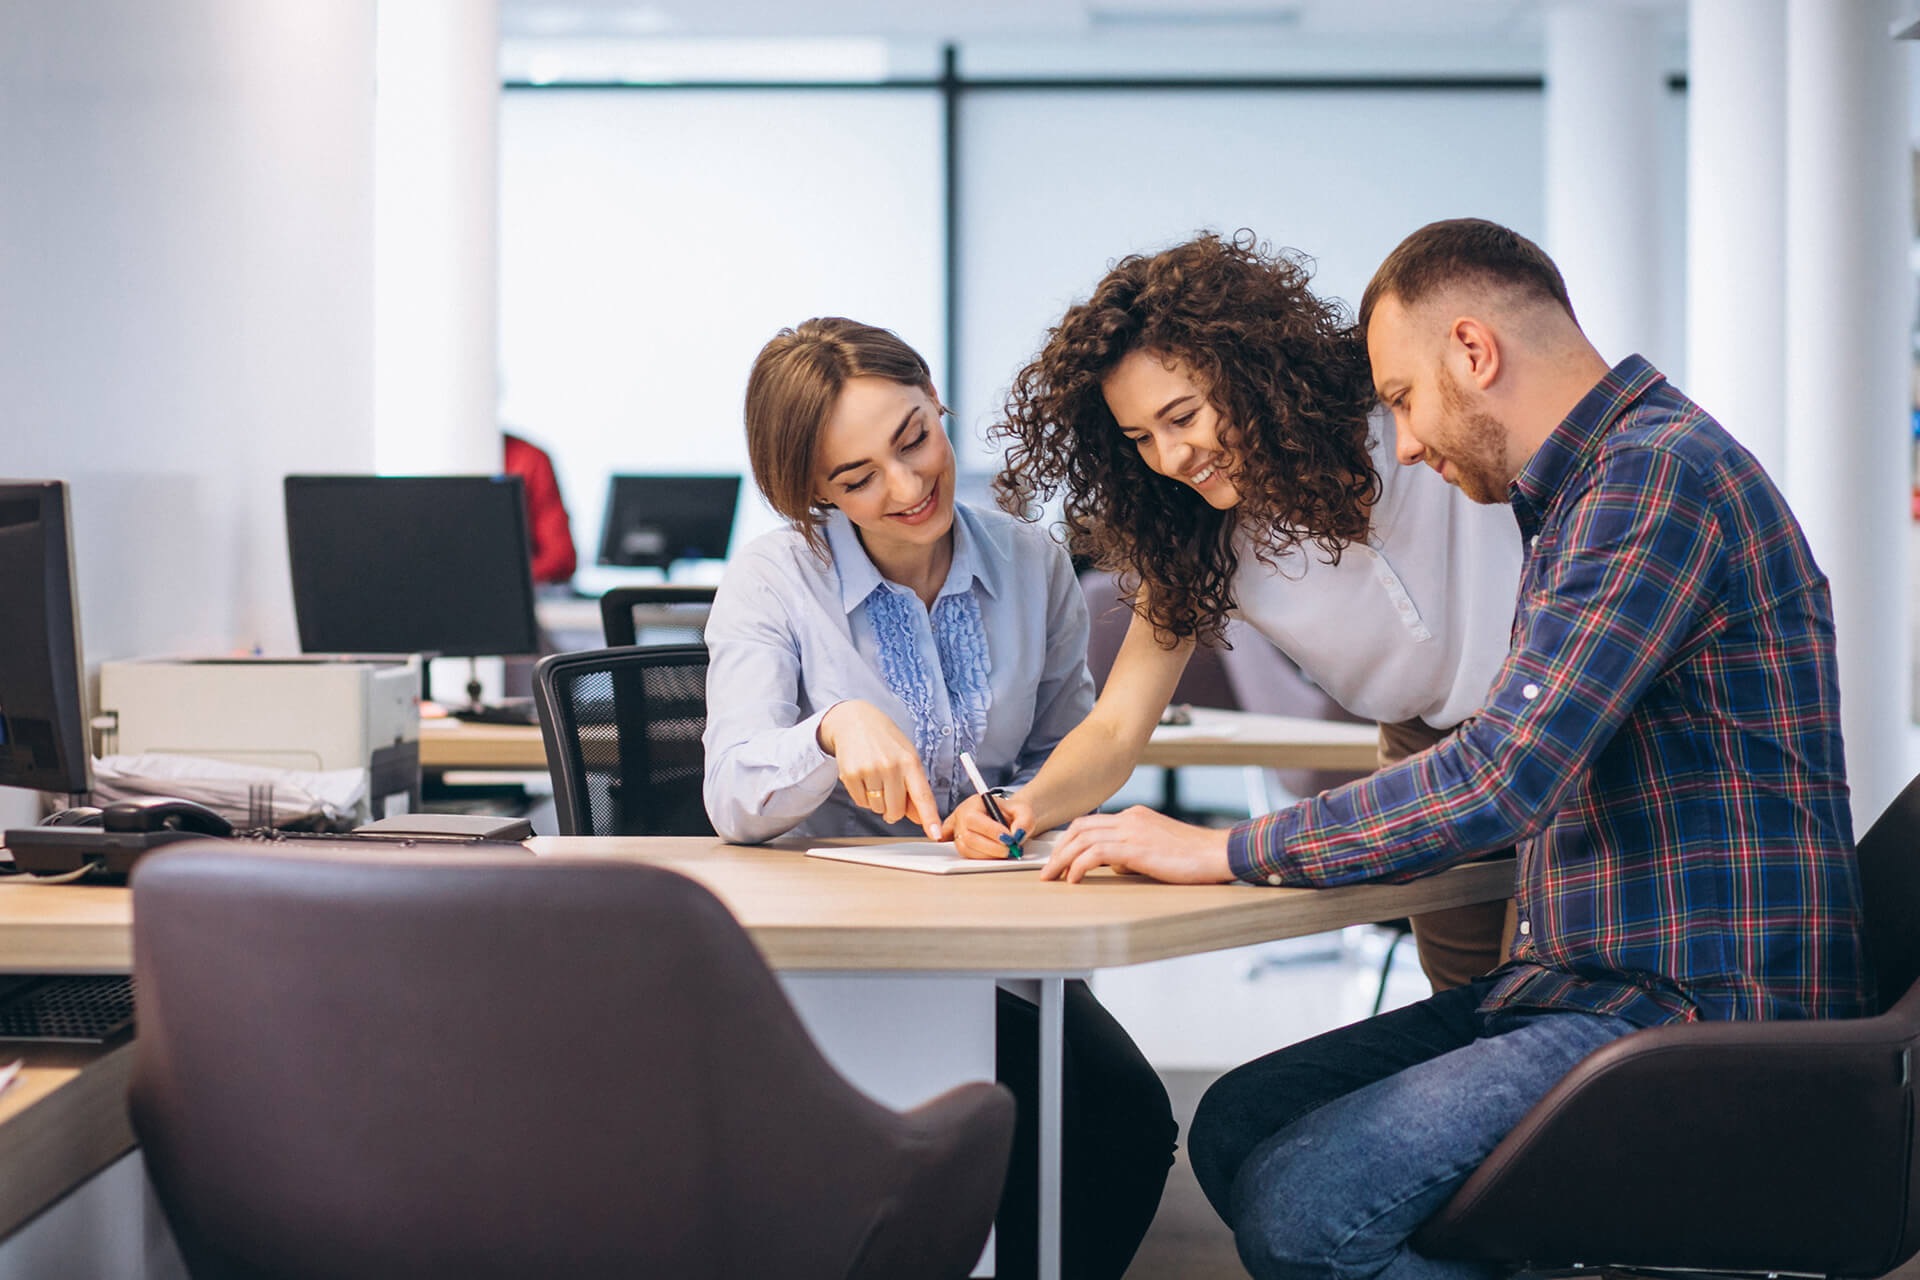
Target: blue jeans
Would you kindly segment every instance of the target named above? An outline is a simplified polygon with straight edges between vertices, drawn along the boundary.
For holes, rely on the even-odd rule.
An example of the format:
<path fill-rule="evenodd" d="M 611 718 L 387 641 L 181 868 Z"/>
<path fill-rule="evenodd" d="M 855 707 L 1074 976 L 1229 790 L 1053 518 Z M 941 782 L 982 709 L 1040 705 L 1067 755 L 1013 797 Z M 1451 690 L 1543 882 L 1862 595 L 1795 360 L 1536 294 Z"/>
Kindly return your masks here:
<path fill-rule="evenodd" d="M 1193 1169 L 1212 1206 L 1234 1231 L 1241 1260 L 1255 1280 L 1384 1277 L 1388 1280 L 1481 1280 L 1505 1273 L 1503 1267 L 1425 1258 L 1406 1241 L 1451 1195 L 1545 1092 L 1592 1050 L 1636 1028 L 1620 1018 L 1571 1012 L 1478 1013 L 1488 982 L 1481 980 L 1270 1054 L 1221 1077 L 1202 1099 L 1188 1137 Z"/>

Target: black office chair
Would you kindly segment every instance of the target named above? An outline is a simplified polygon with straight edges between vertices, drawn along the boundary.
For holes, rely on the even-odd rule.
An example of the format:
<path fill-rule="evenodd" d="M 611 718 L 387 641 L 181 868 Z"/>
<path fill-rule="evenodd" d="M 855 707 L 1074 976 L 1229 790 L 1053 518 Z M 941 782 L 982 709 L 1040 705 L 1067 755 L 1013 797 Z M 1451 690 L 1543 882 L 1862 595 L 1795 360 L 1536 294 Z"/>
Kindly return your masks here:
<path fill-rule="evenodd" d="M 535 702 L 554 788 L 558 826 L 561 835 L 714 835 L 703 804 L 706 650 L 704 646 L 623 647 L 549 655 L 537 664 L 534 676 Z"/>
<path fill-rule="evenodd" d="M 158 1197 L 195 1280 L 386 1280 L 412 1276 L 839 1280 L 964 1277 L 986 1241 L 1007 1167 L 1014 1119 L 1012 1095 L 993 1083 L 966 1084 L 903 1114 L 876 1103 L 845 1081 L 821 1056 L 746 934 L 710 892 L 679 874 L 640 863 L 535 859 L 518 852 L 380 850 L 314 842 L 292 854 L 209 843 L 176 846 L 144 860 L 134 882 L 138 1030 L 129 1110 Z"/>
<path fill-rule="evenodd" d="M 1920 781 L 1913 781 L 1859 841 L 1866 942 L 1883 1009 L 1879 1016 L 1850 1020 L 1696 1023 L 1640 1030 L 1594 1051 L 1541 1100 L 1414 1238 L 1415 1247 L 1434 1257 L 1472 1259 L 1542 1269 L 1585 1266 L 1663 1271 L 1789 1273 L 1838 1277 L 1880 1277 L 1920 1252 L 1920 1151 L 1914 1077 L 1920 1040 Z"/>
<path fill-rule="evenodd" d="M 600 597 L 600 608 L 606 645 L 613 647 L 638 644 L 642 626 L 636 623 L 636 610 L 645 610 L 650 616 L 643 625 L 651 643 L 699 643 L 703 641 L 706 619 L 717 590 L 712 586 L 674 585 L 638 585 L 611 588 Z"/>

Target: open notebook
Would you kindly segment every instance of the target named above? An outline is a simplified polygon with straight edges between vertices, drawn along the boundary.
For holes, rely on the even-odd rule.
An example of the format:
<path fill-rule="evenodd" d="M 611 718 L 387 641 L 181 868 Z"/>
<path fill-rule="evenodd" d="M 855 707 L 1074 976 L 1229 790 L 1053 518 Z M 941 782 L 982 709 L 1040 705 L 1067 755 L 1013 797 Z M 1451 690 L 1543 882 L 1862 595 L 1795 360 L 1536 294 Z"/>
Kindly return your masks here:
<path fill-rule="evenodd" d="M 1045 865 L 1055 842 L 1053 836 L 1042 836 L 1024 842 L 1024 856 L 1019 859 L 972 859 L 959 856 L 951 842 L 908 841 L 845 847 L 817 847 L 806 850 L 806 856 L 933 874 L 961 874 L 1037 870 Z"/>

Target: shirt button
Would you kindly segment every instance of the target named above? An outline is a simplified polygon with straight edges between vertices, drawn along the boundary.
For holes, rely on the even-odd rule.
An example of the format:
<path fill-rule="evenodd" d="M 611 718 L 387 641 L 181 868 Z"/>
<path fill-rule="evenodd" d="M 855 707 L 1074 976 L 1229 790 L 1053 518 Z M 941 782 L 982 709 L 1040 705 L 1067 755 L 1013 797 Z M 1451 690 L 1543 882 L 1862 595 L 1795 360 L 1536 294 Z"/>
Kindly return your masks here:
<path fill-rule="evenodd" d="M 1412 607 L 1409 601 L 1403 600 L 1398 603 L 1397 607 L 1403 614 L 1412 612 Z"/>
<path fill-rule="evenodd" d="M 942 736 L 950 736 L 953 731 L 951 726 L 943 726 L 941 730 Z"/>
<path fill-rule="evenodd" d="M 1530 921 L 1523 920 L 1519 922 L 1519 932 L 1523 935 L 1530 935 Z"/>
<path fill-rule="evenodd" d="M 1531 536 L 1529 545 L 1536 548 L 1539 541 L 1539 535 L 1537 534 Z"/>
<path fill-rule="evenodd" d="M 1521 691 L 1523 698 L 1530 700 L 1536 699 L 1540 692 L 1539 685 L 1532 683 L 1525 684 Z"/>
<path fill-rule="evenodd" d="M 1267 883 L 1272 886 L 1280 886 L 1282 883 L 1282 877 L 1276 873 L 1269 873 L 1266 878 Z"/>

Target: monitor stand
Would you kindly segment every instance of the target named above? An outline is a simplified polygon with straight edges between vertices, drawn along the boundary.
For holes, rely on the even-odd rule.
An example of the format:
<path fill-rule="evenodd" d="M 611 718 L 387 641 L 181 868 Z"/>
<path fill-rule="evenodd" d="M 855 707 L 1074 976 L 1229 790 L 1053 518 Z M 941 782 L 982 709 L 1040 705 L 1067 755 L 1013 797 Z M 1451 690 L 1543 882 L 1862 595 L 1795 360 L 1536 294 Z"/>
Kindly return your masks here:
<path fill-rule="evenodd" d="M 503 698 L 498 704 L 482 702 L 483 687 L 478 677 L 477 657 L 469 657 L 469 678 L 465 686 L 467 702 L 464 706 L 447 706 L 447 714 L 452 718 L 472 723 L 527 725 L 538 724 L 537 715 L 531 698 Z M 432 688 L 430 670 L 431 659 L 423 663 L 422 688 L 430 692 Z"/>

